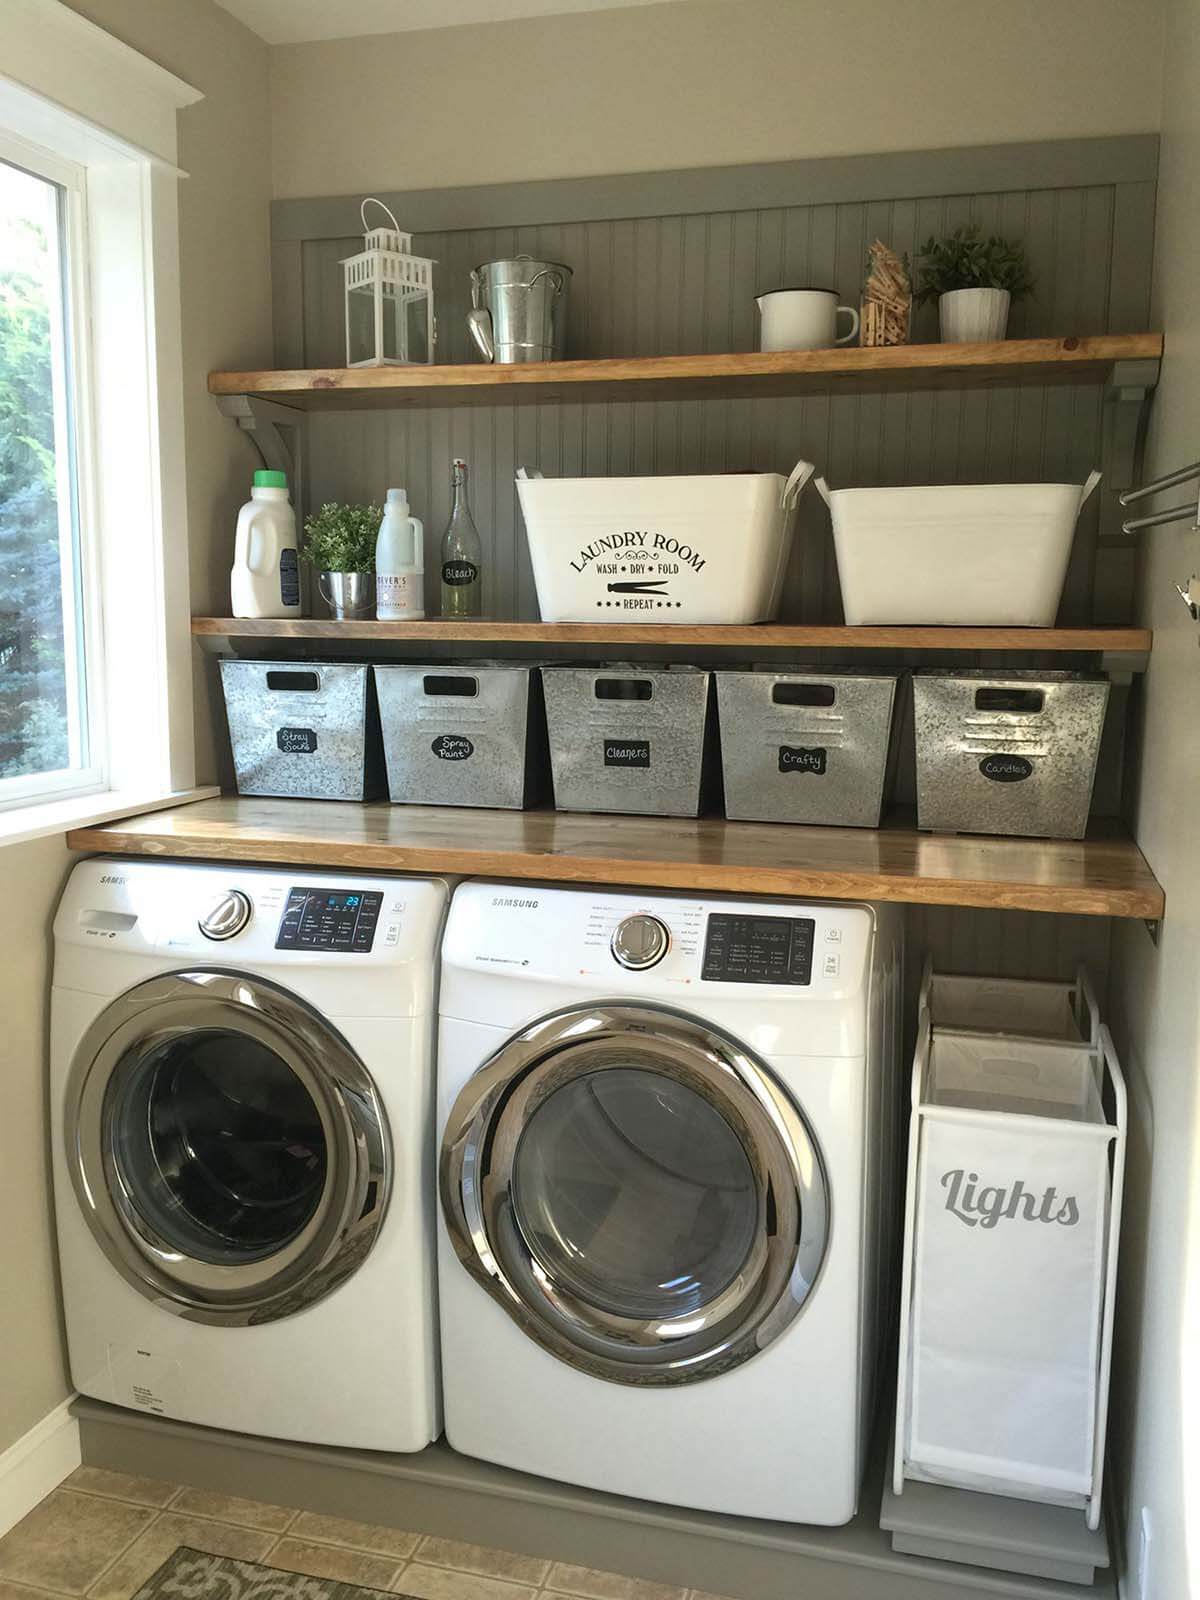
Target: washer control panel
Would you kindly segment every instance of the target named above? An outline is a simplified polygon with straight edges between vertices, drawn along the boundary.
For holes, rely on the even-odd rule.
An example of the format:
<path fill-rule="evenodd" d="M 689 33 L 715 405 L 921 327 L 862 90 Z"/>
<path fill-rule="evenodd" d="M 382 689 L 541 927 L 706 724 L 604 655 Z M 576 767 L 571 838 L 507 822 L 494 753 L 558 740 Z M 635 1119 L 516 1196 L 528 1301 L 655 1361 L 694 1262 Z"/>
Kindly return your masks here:
<path fill-rule="evenodd" d="M 350 952 L 369 952 L 372 948 L 377 924 L 384 896 L 377 891 L 340 890 L 335 892 L 325 888 L 291 887 L 289 891 L 275 942 L 275 949 L 325 949 Z"/>
<path fill-rule="evenodd" d="M 705 981 L 807 986 L 811 984 L 816 923 L 814 918 L 711 913 L 707 920 L 701 977 Z"/>
<path fill-rule="evenodd" d="M 215 941 L 223 941 L 234 937 L 246 927 L 250 920 L 253 910 L 252 901 L 244 892 L 235 889 L 222 894 L 198 920 L 198 928 L 205 938 Z"/>

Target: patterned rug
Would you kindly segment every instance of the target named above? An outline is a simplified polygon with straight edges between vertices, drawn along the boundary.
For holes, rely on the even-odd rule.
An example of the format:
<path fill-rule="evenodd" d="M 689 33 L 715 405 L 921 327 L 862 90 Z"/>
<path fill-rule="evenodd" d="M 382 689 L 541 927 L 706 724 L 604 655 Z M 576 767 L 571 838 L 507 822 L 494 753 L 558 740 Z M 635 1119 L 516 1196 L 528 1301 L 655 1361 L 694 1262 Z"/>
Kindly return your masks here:
<path fill-rule="evenodd" d="M 404 1596 L 386 1595 L 381 1591 L 345 1582 L 288 1572 L 260 1564 L 201 1552 L 181 1545 L 137 1592 L 133 1600 L 407 1600 Z"/>

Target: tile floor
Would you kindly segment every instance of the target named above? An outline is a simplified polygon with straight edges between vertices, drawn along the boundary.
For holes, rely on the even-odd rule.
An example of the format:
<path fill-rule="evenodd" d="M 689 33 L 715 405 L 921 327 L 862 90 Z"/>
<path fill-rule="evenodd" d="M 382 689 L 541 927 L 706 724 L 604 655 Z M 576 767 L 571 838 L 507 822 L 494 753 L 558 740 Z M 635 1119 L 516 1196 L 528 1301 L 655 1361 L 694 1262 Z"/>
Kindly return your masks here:
<path fill-rule="evenodd" d="M 423 1600 L 719 1600 L 702 1593 L 455 1541 L 345 1520 L 83 1466 L 0 1541 L 0 1600 L 129 1600 L 179 1544 L 310 1575 L 338 1579 Z"/>

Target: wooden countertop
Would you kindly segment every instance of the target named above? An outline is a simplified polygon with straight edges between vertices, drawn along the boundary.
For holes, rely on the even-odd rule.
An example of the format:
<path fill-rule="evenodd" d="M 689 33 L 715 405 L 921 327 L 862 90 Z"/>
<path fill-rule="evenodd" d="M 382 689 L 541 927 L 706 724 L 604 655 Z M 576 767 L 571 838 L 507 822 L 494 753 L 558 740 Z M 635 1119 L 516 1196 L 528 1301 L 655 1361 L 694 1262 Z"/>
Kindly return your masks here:
<path fill-rule="evenodd" d="M 883 901 L 1159 919 L 1164 911 L 1164 893 L 1134 842 L 1102 828 L 1081 842 L 922 834 L 902 824 L 875 830 L 538 811 L 513 812 L 224 796 L 68 833 L 68 847 L 89 852 L 282 864 L 368 871 L 394 870 L 566 883 L 598 883 L 682 890 Z"/>

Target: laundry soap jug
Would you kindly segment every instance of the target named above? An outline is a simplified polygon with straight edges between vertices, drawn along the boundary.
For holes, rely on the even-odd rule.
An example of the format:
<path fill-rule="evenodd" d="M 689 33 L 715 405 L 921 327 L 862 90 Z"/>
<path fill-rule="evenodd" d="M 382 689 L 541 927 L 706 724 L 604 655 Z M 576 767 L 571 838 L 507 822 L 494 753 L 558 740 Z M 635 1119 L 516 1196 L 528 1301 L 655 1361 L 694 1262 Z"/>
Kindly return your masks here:
<path fill-rule="evenodd" d="M 285 472 L 261 470 L 254 472 L 251 499 L 241 507 L 236 526 L 234 560 L 231 575 L 231 614 L 238 618 L 273 618 L 300 617 L 301 611 L 299 557 L 295 516 L 289 497 Z"/>
<path fill-rule="evenodd" d="M 406 491 L 402 488 L 389 488 L 376 546 L 376 619 L 382 621 L 421 620 L 424 616 L 423 523 L 410 514 Z"/>

